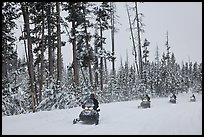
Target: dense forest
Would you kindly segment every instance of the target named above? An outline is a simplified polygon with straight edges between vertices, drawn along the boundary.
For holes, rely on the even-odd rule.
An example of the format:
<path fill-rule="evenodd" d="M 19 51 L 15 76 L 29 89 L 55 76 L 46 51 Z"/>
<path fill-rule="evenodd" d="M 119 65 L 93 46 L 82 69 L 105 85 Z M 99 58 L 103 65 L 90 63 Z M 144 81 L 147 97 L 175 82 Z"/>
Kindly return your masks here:
<path fill-rule="evenodd" d="M 142 95 L 147 93 L 154 97 L 163 97 L 173 93 L 188 92 L 190 88 L 195 92 L 202 93 L 202 62 L 183 62 L 182 65 L 176 63 L 176 58 L 169 44 L 168 33 L 167 31 L 165 47 L 166 51 L 159 56 L 158 46 L 156 51 L 149 51 L 148 48 L 151 45 L 147 38 L 143 42 L 140 35 L 144 32 L 144 26 L 142 20 L 143 14 L 138 11 L 138 3 L 134 1 L 133 6 L 126 5 L 129 26 L 135 61 L 132 65 L 128 62 L 128 58 L 122 63 L 122 58 L 119 70 L 115 69 L 115 49 L 118 45 L 114 43 L 115 39 L 114 35 L 118 30 L 116 26 L 118 22 L 116 6 L 114 2 L 98 2 L 97 4 L 92 2 L 2 2 L 2 115 L 15 115 L 25 113 L 43 111 L 49 111 L 55 109 L 65 109 L 79 106 L 85 97 L 94 91 L 100 103 L 107 103 L 140 99 Z M 73 63 L 69 66 L 64 66 L 63 59 L 61 51 L 63 46 L 67 46 L 68 43 L 73 48 Z M 26 53 L 24 58 L 18 58 L 16 41 L 23 41 Z M 104 33 L 109 31 L 111 38 L 111 52 L 106 49 L 107 42 Z M 156 52 L 155 61 L 150 62 L 148 58 L 150 52 Z M 21 29 L 21 36 L 17 40 L 14 34 L 16 28 Z M 15 21 L 22 17 L 24 26 L 19 26 Z M 62 41 L 61 34 L 67 34 L 67 41 Z M 111 69 L 107 68 L 107 63 L 110 63 Z"/>

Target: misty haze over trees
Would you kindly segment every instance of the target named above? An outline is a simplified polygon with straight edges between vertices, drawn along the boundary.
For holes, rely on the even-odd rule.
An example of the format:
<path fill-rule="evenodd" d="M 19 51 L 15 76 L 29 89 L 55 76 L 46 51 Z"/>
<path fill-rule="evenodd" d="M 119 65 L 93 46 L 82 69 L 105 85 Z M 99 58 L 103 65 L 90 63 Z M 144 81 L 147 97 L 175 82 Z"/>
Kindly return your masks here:
<path fill-rule="evenodd" d="M 188 92 L 190 88 L 195 92 L 202 93 L 202 62 L 183 62 L 181 65 L 176 63 L 176 59 L 169 43 L 168 32 L 166 34 L 165 52 L 159 54 L 159 47 L 154 51 L 149 51 L 148 48 L 151 44 L 147 37 L 143 42 L 140 38 L 145 29 L 144 25 L 142 21 L 143 14 L 137 10 L 138 3 L 133 2 L 126 6 L 130 33 L 135 61 L 132 65 L 128 61 L 128 54 L 126 59 L 117 59 L 122 62 L 118 70 L 115 69 L 115 53 L 114 48 L 118 46 L 114 44 L 115 39 L 114 34 L 121 30 L 117 29 L 118 20 L 116 4 L 113 2 L 100 2 L 96 3 L 88 2 L 3 2 L 2 5 L 2 115 L 12 115 L 47 110 L 72 108 L 81 105 L 81 101 L 92 92 L 96 94 L 100 103 L 105 103 L 125 101 L 139 99 L 146 93 L 154 97 L 161 97 L 168 96 L 172 93 Z M 72 46 L 73 51 L 73 61 L 71 65 L 65 67 L 63 63 L 63 57 L 60 49 L 65 46 Z M 19 58 L 17 52 L 17 46 L 15 41 L 23 41 L 26 53 L 24 58 Z M 111 51 L 106 50 L 107 44 L 105 33 L 110 33 L 111 41 L 108 45 L 111 45 Z M 155 61 L 151 62 L 148 60 L 149 52 L 155 52 Z M 14 36 L 16 28 L 21 29 L 21 35 L 18 40 Z M 20 26 L 15 22 L 22 17 L 24 26 Z M 67 34 L 67 41 L 62 41 L 61 34 Z M 107 63 L 111 64 L 111 69 L 107 68 Z"/>

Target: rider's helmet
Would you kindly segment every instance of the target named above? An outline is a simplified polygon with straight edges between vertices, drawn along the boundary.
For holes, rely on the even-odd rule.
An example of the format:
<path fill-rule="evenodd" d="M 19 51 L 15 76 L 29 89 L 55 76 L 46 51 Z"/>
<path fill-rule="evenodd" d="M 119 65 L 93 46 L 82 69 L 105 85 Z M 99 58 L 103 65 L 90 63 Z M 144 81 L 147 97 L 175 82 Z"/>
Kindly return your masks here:
<path fill-rule="evenodd" d="M 90 96 L 90 98 L 95 98 L 95 94 L 93 93 L 91 93 Z"/>

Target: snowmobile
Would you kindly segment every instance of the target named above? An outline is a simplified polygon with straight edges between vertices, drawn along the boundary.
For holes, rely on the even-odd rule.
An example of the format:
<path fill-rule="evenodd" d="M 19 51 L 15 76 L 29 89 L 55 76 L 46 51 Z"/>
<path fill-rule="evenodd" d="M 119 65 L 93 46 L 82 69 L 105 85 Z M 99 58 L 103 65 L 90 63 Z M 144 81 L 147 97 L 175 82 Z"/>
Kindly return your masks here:
<path fill-rule="evenodd" d="M 99 124 L 99 113 L 97 113 L 101 110 L 99 109 L 95 110 L 93 109 L 94 105 L 93 101 L 92 99 L 88 99 L 87 102 L 86 100 L 82 107 L 83 109 L 79 115 L 79 118 L 77 118 L 73 120 L 73 124 L 76 124 L 77 122 L 88 123 L 94 124 L 94 122 L 96 126 L 97 125 Z"/>
<path fill-rule="evenodd" d="M 172 103 L 176 103 L 176 99 L 174 97 L 170 97 L 170 98 L 169 102 Z"/>
<path fill-rule="evenodd" d="M 196 100 L 196 98 L 192 96 L 190 98 L 190 102 L 195 102 Z"/>
<path fill-rule="evenodd" d="M 140 107 L 145 108 L 150 108 L 150 100 L 149 102 L 147 98 L 144 98 L 138 107 L 138 108 L 142 108 Z"/>

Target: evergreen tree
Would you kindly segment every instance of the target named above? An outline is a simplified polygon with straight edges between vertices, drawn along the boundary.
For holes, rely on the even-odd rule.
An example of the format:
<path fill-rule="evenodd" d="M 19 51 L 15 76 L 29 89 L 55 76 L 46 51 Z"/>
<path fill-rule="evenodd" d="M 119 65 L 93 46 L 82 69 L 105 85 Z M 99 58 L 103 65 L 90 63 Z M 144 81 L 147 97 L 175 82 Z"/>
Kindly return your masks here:
<path fill-rule="evenodd" d="M 103 44 L 105 44 L 105 38 L 103 37 L 103 33 L 104 31 L 109 29 L 110 27 L 109 23 L 110 17 L 110 4 L 109 6 L 108 2 L 102 2 L 100 6 L 98 7 L 94 7 L 94 14 L 96 17 L 96 23 L 100 32 L 99 37 L 98 36 L 100 43 L 100 48 L 99 46 L 100 50 L 99 52 L 100 56 L 100 87 L 101 85 L 100 89 L 103 90 L 103 55 L 104 51 Z"/>
<path fill-rule="evenodd" d="M 15 43 L 16 38 L 14 36 L 14 29 L 18 27 L 17 26 L 15 20 L 19 18 L 20 14 L 19 13 L 19 8 L 15 6 L 17 4 L 14 2 L 3 2 L 2 5 L 2 78 L 8 77 L 8 72 L 11 72 L 15 68 L 16 70 L 17 54 L 15 47 L 16 46 Z"/>

